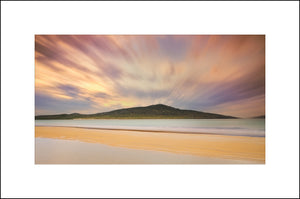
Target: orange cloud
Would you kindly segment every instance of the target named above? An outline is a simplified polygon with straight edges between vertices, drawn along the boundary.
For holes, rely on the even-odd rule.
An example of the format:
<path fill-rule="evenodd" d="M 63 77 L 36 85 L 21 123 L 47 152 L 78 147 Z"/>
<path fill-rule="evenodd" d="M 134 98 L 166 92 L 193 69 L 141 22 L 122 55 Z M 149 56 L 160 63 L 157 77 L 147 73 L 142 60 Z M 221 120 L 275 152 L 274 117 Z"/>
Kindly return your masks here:
<path fill-rule="evenodd" d="M 211 111 L 240 116 L 261 114 L 264 109 L 264 100 L 253 100 L 258 96 L 264 96 L 265 56 L 264 35 L 258 35 L 156 35 L 65 35 L 36 35 L 35 42 L 35 81 L 36 95 L 44 95 L 43 100 L 48 98 L 67 101 L 70 105 L 74 102 L 92 107 L 98 112 L 116 107 L 127 107 L 163 103 L 181 108 Z M 44 107 L 36 107 L 40 110 L 44 110 Z"/>

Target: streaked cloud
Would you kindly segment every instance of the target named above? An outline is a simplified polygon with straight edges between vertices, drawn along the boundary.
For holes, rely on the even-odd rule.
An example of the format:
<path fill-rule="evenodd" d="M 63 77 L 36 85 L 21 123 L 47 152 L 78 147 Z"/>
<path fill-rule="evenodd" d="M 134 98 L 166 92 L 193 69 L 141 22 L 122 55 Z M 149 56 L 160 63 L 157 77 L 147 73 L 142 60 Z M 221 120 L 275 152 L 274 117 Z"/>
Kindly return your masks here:
<path fill-rule="evenodd" d="M 265 36 L 259 35 L 142 35 L 36 35 L 35 42 L 35 64 L 36 114 L 70 113 L 74 112 L 93 113 L 134 106 L 144 106 L 158 103 L 162 103 L 184 109 L 192 109 L 243 117 L 248 117 L 265 114 Z"/>

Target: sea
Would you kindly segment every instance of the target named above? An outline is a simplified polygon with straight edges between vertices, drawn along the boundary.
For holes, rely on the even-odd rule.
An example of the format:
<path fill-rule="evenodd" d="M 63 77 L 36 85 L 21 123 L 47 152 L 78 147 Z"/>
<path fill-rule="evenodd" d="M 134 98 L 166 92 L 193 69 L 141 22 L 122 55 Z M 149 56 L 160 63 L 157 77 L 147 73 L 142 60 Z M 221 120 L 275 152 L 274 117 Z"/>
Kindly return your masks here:
<path fill-rule="evenodd" d="M 35 120 L 35 126 L 43 126 L 76 127 L 88 128 L 111 129 L 138 130 L 151 131 L 160 131 L 188 133 L 211 134 L 225 135 L 240 136 L 261 137 L 265 137 L 265 119 L 74 119 L 72 120 Z"/>

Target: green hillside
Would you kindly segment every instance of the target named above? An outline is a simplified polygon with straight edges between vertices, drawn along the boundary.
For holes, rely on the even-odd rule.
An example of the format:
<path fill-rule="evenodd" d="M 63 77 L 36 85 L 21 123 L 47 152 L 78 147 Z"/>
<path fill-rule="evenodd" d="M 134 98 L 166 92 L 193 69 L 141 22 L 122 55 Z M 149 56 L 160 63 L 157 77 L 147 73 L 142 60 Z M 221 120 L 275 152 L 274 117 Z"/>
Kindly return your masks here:
<path fill-rule="evenodd" d="M 203 112 L 191 110 L 183 110 L 179 109 L 169 106 L 161 104 L 156 104 L 158 105 L 153 105 L 145 107 L 137 107 L 124 109 L 120 109 L 108 112 L 99 113 L 93 114 L 83 114 L 75 113 L 69 114 L 49 115 L 45 115 L 35 116 L 35 119 L 41 120 L 43 119 L 47 120 L 48 119 L 81 119 L 79 118 L 86 119 L 228 119 L 236 118 L 234 117 L 217 114 Z"/>
<path fill-rule="evenodd" d="M 262 116 L 251 117 L 254 119 L 265 119 L 265 115 L 260 115 Z"/>

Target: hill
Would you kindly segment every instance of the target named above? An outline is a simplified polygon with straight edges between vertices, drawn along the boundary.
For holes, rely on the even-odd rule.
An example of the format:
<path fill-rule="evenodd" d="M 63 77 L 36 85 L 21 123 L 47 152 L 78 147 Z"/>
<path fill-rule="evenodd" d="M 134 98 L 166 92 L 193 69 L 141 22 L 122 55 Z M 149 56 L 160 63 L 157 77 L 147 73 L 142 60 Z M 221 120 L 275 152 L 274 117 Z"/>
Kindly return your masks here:
<path fill-rule="evenodd" d="M 153 105 L 143 107 L 137 107 L 122 109 L 114 110 L 114 111 L 92 114 L 84 114 L 74 113 L 70 114 L 48 115 L 43 115 L 35 116 L 35 119 L 39 120 L 56 119 L 234 119 L 235 117 L 223 115 L 204 112 L 197 111 L 193 110 L 183 110 L 179 109 L 169 106 L 161 104 Z"/>
<path fill-rule="evenodd" d="M 265 115 L 261 115 L 261 116 L 252 117 L 252 119 L 265 119 Z"/>

